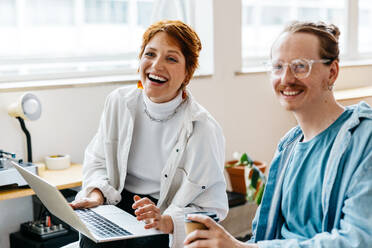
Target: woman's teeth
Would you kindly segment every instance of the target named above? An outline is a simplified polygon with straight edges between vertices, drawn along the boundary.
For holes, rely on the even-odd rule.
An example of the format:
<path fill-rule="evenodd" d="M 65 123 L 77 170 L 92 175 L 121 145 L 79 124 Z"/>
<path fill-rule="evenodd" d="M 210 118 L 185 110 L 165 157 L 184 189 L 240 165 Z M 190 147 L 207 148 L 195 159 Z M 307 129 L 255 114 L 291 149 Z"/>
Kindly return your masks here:
<path fill-rule="evenodd" d="M 163 83 L 167 81 L 167 79 L 153 74 L 149 74 L 148 77 L 149 79 L 156 82 Z"/>

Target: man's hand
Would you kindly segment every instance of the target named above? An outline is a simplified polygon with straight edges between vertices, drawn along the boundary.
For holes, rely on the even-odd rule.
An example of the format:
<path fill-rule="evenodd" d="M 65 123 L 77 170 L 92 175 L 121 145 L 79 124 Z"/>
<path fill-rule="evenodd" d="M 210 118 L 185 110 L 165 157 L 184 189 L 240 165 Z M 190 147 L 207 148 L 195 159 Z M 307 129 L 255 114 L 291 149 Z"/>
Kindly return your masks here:
<path fill-rule="evenodd" d="M 230 234 L 220 225 L 215 222 L 214 220 L 207 216 L 201 215 L 192 215 L 188 215 L 188 219 L 204 224 L 209 230 L 196 230 L 190 233 L 186 238 L 184 242 L 185 247 L 190 248 L 196 248 L 200 247 L 207 248 L 258 248 L 257 244 L 246 244 L 237 240 Z"/>
<path fill-rule="evenodd" d="M 103 204 L 104 202 L 104 197 L 102 193 L 99 189 L 96 188 L 89 193 L 88 196 L 78 200 L 75 200 L 69 204 L 73 209 L 77 209 L 92 208 Z"/>
<path fill-rule="evenodd" d="M 133 209 L 135 209 L 135 215 L 137 216 L 137 220 L 144 220 L 146 224 L 145 227 L 146 229 L 155 228 L 167 234 L 173 233 L 173 227 L 174 229 L 172 218 L 168 215 L 161 215 L 160 209 L 149 199 L 145 197 L 146 198 L 141 198 L 137 195 L 135 195 L 134 198 L 135 203 L 132 206 Z"/>

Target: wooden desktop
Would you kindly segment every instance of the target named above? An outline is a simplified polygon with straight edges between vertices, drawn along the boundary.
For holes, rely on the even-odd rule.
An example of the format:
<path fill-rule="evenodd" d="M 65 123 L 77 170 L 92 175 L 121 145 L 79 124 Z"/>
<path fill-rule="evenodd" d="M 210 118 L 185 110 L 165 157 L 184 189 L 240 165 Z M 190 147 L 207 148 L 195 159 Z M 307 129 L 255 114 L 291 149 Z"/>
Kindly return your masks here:
<path fill-rule="evenodd" d="M 38 163 L 38 175 L 57 187 L 59 189 L 64 189 L 78 187 L 82 185 L 82 164 L 72 164 L 69 168 L 61 170 L 48 170 L 44 164 Z M 243 237 L 251 232 L 251 221 L 253 218 L 257 206 L 252 206 L 252 204 L 247 203 L 245 204 L 230 208 L 229 214 L 226 218 L 221 224 L 236 237 Z M 0 200 L 4 200 L 18 198 L 33 195 L 35 194 L 33 190 L 29 188 L 20 188 L 14 189 L 0 190 Z M 241 222 L 242 218 L 246 221 Z"/>
<path fill-rule="evenodd" d="M 59 189 L 64 189 L 78 187 L 82 185 L 82 164 L 76 164 L 72 163 L 70 167 L 66 169 L 58 170 L 51 170 L 47 169 L 45 165 L 40 163 L 36 163 L 38 166 L 38 175 L 50 183 L 54 185 Z M 35 194 L 33 190 L 29 188 L 17 188 L 11 189 L 0 190 L 0 200 L 5 200 L 23 197 L 33 195 Z"/>

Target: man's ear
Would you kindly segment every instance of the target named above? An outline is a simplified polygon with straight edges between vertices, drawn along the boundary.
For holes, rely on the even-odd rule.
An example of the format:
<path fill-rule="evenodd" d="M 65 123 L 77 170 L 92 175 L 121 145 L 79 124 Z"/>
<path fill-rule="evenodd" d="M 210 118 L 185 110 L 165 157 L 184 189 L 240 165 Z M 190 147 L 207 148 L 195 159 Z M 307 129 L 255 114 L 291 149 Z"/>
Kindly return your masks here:
<path fill-rule="evenodd" d="M 336 60 L 334 60 L 330 66 L 329 83 L 331 85 L 333 85 L 337 78 L 339 73 L 339 62 Z"/>

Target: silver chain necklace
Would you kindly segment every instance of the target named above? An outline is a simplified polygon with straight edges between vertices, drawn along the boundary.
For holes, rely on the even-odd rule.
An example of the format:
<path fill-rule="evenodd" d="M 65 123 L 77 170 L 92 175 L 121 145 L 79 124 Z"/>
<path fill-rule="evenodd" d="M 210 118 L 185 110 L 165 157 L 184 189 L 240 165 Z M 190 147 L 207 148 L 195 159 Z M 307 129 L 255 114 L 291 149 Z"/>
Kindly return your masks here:
<path fill-rule="evenodd" d="M 143 102 L 144 108 L 144 112 L 148 117 L 150 120 L 156 122 L 163 123 L 171 119 L 176 115 L 178 111 L 186 100 L 188 98 L 185 98 L 176 108 L 173 113 L 172 113 L 165 118 L 163 119 L 159 119 L 152 116 L 150 114 L 148 111 L 147 106 L 145 102 L 144 100 Z"/>

